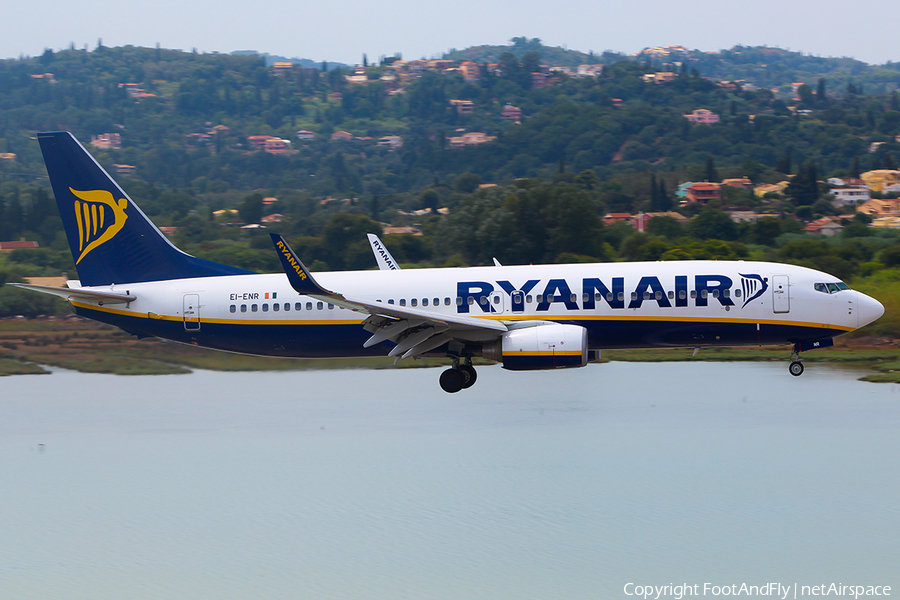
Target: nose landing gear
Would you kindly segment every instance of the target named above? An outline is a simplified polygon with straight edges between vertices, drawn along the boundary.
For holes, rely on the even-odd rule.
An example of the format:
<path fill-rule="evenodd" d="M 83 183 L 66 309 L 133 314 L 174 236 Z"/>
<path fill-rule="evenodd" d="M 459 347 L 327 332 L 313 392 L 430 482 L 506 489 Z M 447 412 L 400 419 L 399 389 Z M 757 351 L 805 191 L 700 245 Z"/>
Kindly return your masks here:
<path fill-rule="evenodd" d="M 793 348 L 791 356 L 791 361 L 789 365 L 789 371 L 793 376 L 797 377 L 803 374 L 804 370 L 804 366 L 800 360 L 800 344 L 796 343 Z"/>

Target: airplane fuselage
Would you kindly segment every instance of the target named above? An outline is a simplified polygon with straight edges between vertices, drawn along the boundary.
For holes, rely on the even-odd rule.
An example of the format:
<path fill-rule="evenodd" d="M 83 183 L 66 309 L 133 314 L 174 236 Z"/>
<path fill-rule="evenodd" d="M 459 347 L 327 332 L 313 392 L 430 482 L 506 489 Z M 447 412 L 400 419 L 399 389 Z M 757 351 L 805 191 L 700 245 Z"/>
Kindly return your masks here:
<path fill-rule="evenodd" d="M 345 296 L 439 315 L 461 315 L 511 324 L 518 322 L 549 322 L 586 327 L 590 349 L 658 347 L 731 346 L 790 343 L 834 337 L 863 326 L 876 311 L 869 298 L 846 287 L 831 275 L 801 267 L 766 262 L 687 261 L 679 262 L 611 263 L 316 273 L 320 285 L 341 291 Z M 284 274 L 253 274 L 149 282 L 93 288 L 99 291 L 126 292 L 136 296 L 132 303 L 111 305 L 84 300 L 71 301 L 78 314 L 115 325 L 135 334 L 154 336 L 216 349 L 271 356 L 314 357 L 382 356 L 394 345 L 386 341 L 364 349 L 369 333 L 361 327 L 367 315 L 295 293 Z"/>

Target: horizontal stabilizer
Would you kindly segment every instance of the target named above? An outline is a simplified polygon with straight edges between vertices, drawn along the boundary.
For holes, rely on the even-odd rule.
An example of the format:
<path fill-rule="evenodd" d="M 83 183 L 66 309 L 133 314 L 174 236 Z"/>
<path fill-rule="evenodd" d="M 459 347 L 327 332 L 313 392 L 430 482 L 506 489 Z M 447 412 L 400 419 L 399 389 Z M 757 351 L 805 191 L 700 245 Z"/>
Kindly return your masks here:
<path fill-rule="evenodd" d="M 8 284 L 8 285 L 61 297 L 65 299 L 78 299 L 99 302 L 106 304 L 124 304 L 136 300 L 136 296 L 129 294 L 125 294 L 109 292 L 100 292 L 89 290 L 64 288 L 60 287 L 29 284 L 13 283 Z"/>

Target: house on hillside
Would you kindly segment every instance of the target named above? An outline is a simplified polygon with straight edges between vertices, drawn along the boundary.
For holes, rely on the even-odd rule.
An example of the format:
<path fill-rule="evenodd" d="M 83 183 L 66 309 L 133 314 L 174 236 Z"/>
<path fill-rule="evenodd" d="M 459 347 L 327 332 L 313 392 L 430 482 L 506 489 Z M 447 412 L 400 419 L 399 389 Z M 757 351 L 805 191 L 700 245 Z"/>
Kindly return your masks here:
<path fill-rule="evenodd" d="M 682 115 L 689 121 L 694 124 L 711 124 L 718 123 L 720 119 L 719 115 L 707 109 L 695 109 L 692 113 Z"/>
<path fill-rule="evenodd" d="M 878 192 L 882 192 L 885 187 L 895 184 L 900 183 L 900 171 L 896 170 L 873 170 L 861 174 L 860 177 L 872 191 Z"/>
<path fill-rule="evenodd" d="M 893 217 L 900 216 L 900 209 L 898 209 L 898 202 L 895 200 L 879 199 L 872 199 L 857 207 L 856 211 L 870 216 L 874 218 L 883 217 Z"/>
<path fill-rule="evenodd" d="M 717 200 L 721 199 L 721 184 L 709 182 L 698 182 L 692 184 L 686 188 L 685 203 L 695 203 L 706 204 L 712 200 Z"/>
<path fill-rule="evenodd" d="M 521 109 L 517 107 L 510 104 L 506 104 L 502 109 L 500 115 L 501 119 L 515 121 L 520 121 L 521 119 L 522 113 Z"/>

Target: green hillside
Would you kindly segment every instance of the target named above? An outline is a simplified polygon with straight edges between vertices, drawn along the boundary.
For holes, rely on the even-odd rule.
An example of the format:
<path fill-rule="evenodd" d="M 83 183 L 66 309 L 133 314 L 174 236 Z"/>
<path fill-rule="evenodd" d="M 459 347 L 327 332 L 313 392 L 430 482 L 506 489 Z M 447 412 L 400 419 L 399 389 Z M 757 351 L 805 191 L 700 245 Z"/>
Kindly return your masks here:
<path fill-rule="evenodd" d="M 92 148 L 97 158 L 158 225 L 172 228 L 175 243 L 198 256 L 256 270 L 279 269 L 266 237 L 243 232 L 233 222 L 256 223 L 273 212 L 283 216 L 268 226 L 283 232 L 315 269 L 372 268 L 364 233 L 396 225 L 424 235 L 387 234 L 393 255 L 408 265 L 481 264 L 495 256 L 508 264 L 549 261 L 752 257 L 809 264 L 851 280 L 894 266 L 896 235 L 853 220 L 840 237 L 828 240 L 800 233 L 807 221 L 841 212 L 825 196 L 824 178 L 895 166 L 900 155 L 900 104 L 896 63 L 875 67 L 847 59 L 824 59 L 770 48 L 742 48 L 716 54 L 653 50 L 636 57 L 584 55 L 519 38 L 509 47 L 475 48 L 447 55 L 479 61 L 478 80 L 470 81 L 444 63 L 406 62 L 393 57 L 360 71 L 296 65 L 279 71 L 262 56 L 209 54 L 131 47 L 47 52 L 36 58 L 0 61 L 0 240 L 36 240 L 42 249 L 0 253 L 0 277 L 7 282 L 29 275 L 75 274 L 55 209 L 34 132 L 69 129 L 86 145 L 99 135 L 118 134 L 121 148 Z M 755 184 L 780 182 L 795 174 L 797 183 L 782 194 L 760 199 L 747 190 L 727 189 L 722 201 L 679 208 L 673 192 L 681 182 L 747 176 Z M 604 225 L 600 218 L 609 212 L 665 211 L 671 208 L 695 219 L 685 226 L 662 217 L 644 234 L 626 225 Z M 568 65 L 605 63 L 602 75 L 582 78 L 551 74 L 541 90 L 532 74 L 543 64 Z M 0 313 L 48 311 L 5 288 L 0 291 Z M 735 224 L 722 209 L 726 204 L 772 215 L 754 224 Z M 693 125 L 683 116 L 703 107 L 722 117 L 713 125 Z M 263 135 L 286 141 L 276 153 L 261 150 L 250 138 Z M 644 76 L 664 69 L 673 80 L 659 85 Z M 517 120 L 500 118 L 506 104 L 522 110 Z M 298 139 L 299 130 L 313 132 L 314 139 Z M 330 139 L 335 132 L 348 132 L 350 139 Z"/>

